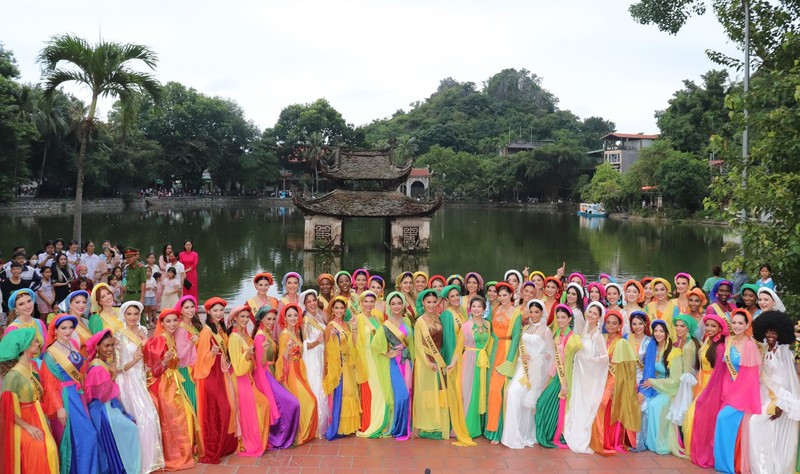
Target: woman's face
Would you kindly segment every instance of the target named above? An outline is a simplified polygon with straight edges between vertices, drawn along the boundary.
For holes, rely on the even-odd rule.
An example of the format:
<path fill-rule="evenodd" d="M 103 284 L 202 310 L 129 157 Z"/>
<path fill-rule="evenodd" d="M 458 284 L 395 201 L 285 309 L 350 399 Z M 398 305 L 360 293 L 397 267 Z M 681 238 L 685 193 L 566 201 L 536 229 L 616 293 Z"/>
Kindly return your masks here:
<path fill-rule="evenodd" d="M 152 265 L 155 264 L 155 255 L 153 254 L 148 254 L 146 261 L 148 265 Z"/>
<path fill-rule="evenodd" d="M 265 278 L 261 278 L 255 283 L 255 287 L 258 293 L 263 295 L 266 294 L 269 289 L 270 285 L 270 283 L 269 279 Z"/>
<path fill-rule="evenodd" d="M 650 285 L 649 284 L 644 287 L 645 298 L 652 299 L 653 297 L 653 291 Z"/>
<path fill-rule="evenodd" d="M 470 314 L 475 317 L 479 317 L 482 318 L 485 310 L 485 306 L 478 300 L 479 301 L 473 301 L 470 306 Z"/>
<path fill-rule="evenodd" d="M 631 284 L 625 290 L 626 301 L 629 303 L 636 304 L 638 305 L 638 301 L 640 294 L 639 290 L 635 285 Z"/>
<path fill-rule="evenodd" d="M 174 334 L 178 326 L 178 315 L 171 313 L 164 317 L 162 321 L 162 325 L 165 331 L 170 334 Z"/>
<path fill-rule="evenodd" d="M 676 291 L 679 295 L 683 295 L 687 290 L 688 292 L 689 281 L 687 278 L 683 277 L 678 277 L 675 282 L 676 284 Z"/>
<path fill-rule="evenodd" d="M 414 280 L 414 287 L 416 292 L 420 292 L 426 288 L 427 286 L 427 282 L 424 276 L 420 275 L 418 275 Z"/>
<path fill-rule="evenodd" d="M 688 297 L 688 304 L 689 308 L 692 313 L 696 313 L 699 312 L 701 305 L 701 301 L 700 297 L 694 294 L 693 294 Z"/>
<path fill-rule="evenodd" d="M 15 304 L 15 310 L 19 315 L 28 316 L 32 315 L 34 307 L 33 299 L 26 293 L 22 293 L 18 295 Z"/>
<path fill-rule="evenodd" d="M 477 293 L 479 288 L 479 285 L 477 280 L 474 276 L 470 276 L 467 280 L 466 284 L 466 288 L 469 294 L 473 295 Z"/>
<path fill-rule="evenodd" d="M 113 271 L 114 276 L 118 279 L 118 280 L 122 278 L 122 269 L 119 267 L 115 267 Z"/>
<path fill-rule="evenodd" d="M 527 284 L 529 285 L 525 285 L 521 292 L 521 297 L 523 301 L 523 302 L 527 302 L 535 297 L 535 289 L 533 285 Z"/>
<path fill-rule="evenodd" d="M 757 305 L 757 295 L 749 290 L 745 290 L 741 292 L 742 299 L 745 307 L 751 307 Z"/>
<path fill-rule="evenodd" d="M 639 318 L 638 317 L 636 318 L 632 318 L 630 323 L 631 327 L 631 330 L 634 334 L 639 335 L 644 334 L 645 326 L 644 322 Z"/>
<path fill-rule="evenodd" d="M 263 328 L 270 332 L 273 330 L 275 323 L 277 317 L 275 312 L 271 311 L 265 315 L 262 321 Z"/>
<path fill-rule="evenodd" d="M 171 244 L 168 244 L 166 247 L 166 251 L 164 252 L 168 255 L 169 255 L 173 252 L 173 248 Z"/>
<path fill-rule="evenodd" d="M 777 342 L 778 336 L 777 332 L 773 329 L 768 329 L 765 333 L 765 338 L 769 347 L 774 347 Z"/>
<path fill-rule="evenodd" d="M 515 289 L 515 291 L 519 284 L 519 280 L 515 274 L 510 274 L 506 280 L 509 284 L 511 284 L 514 289 Z"/>
<path fill-rule="evenodd" d="M 568 328 L 572 317 L 571 315 L 564 311 L 557 311 L 555 316 L 556 322 L 558 326 L 562 331 L 562 332 Z"/>
<path fill-rule="evenodd" d="M 339 276 L 337 280 L 337 284 L 340 290 L 340 292 L 345 293 L 349 293 L 349 292 L 351 288 L 351 283 L 350 279 L 346 274 L 345 276 L 344 274 Z"/>
<path fill-rule="evenodd" d="M 499 302 L 503 305 L 507 305 L 510 301 L 510 297 L 511 297 L 510 293 L 507 288 L 503 287 L 497 293 Z"/>
<path fill-rule="evenodd" d="M 140 318 L 140 312 L 137 306 L 132 305 L 127 307 L 123 316 L 124 319 L 127 325 L 138 325 Z"/>
<path fill-rule="evenodd" d="M 586 322 L 594 324 L 598 322 L 601 316 L 600 309 L 596 306 L 591 306 L 586 312 Z"/>
<path fill-rule="evenodd" d="M 58 256 L 58 265 L 62 267 L 65 267 L 67 264 L 67 259 L 66 255 L 62 254 Z"/>
<path fill-rule="evenodd" d="M 573 306 L 577 304 L 578 300 L 578 294 L 575 288 L 569 288 L 567 291 L 566 302 L 568 305 Z"/>
<path fill-rule="evenodd" d="M 225 307 L 221 304 L 216 304 L 211 307 L 209 311 L 209 315 L 212 321 L 216 324 L 223 324 Z"/>
<path fill-rule="evenodd" d="M 183 318 L 190 319 L 195 316 L 196 312 L 196 306 L 192 300 L 188 299 L 183 302 L 181 306 L 181 315 Z"/>
<path fill-rule="evenodd" d="M 250 321 L 250 312 L 247 310 L 243 310 L 238 313 L 237 314 L 235 319 L 237 327 L 241 330 L 246 330 L 247 326 Z M 295 323 L 297 319 L 295 310 Z M 288 312 L 287 313 L 287 321 L 288 319 Z"/>
<path fill-rule="evenodd" d="M 400 284 L 400 288 L 402 292 L 406 293 L 410 293 L 413 283 L 412 277 L 409 275 L 402 277 Z"/>
<path fill-rule="evenodd" d="M 611 336 L 618 334 L 621 326 L 621 322 L 617 316 L 611 316 L 607 318 L 606 317 L 605 326 L 607 333 Z"/>
<path fill-rule="evenodd" d="M 110 307 L 114 305 L 114 298 L 112 292 L 105 288 L 101 288 L 99 291 L 100 293 L 99 299 L 102 307 Z"/>
<path fill-rule="evenodd" d="M 657 300 L 662 301 L 666 300 L 667 298 L 667 289 L 665 285 L 663 283 L 659 282 L 654 285 L 654 295 Z"/>
<path fill-rule="evenodd" d="M 656 325 L 654 329 L 653 330 L 653 336 L 655 340 L 659 343 L 663 342 L 666 338 L 666 333 L 662 325 Z"/>
<path fill-rule="evenodd" d="M 426 313 L 435 313 L 437 301 L 437 297 L 433 294 L 429 293 L 423 299 L 423 306 Z"/>
<path fill-rule="evenodd" d="M 71 243 L 69 246 L 69 251 L 73 253 L 73 254 L 77 252 L 79 248 L 79 244 L 77 243 Z"/>
<path fill-rule="evenodd" d="M 57 336 L 56 334 L 57 339 L 63 343 L 67 343 L 70 339 L 74 330 L 73 322 L 69 320 L 61 321 L 56 330 Z"/>
<path fill-rule="evenodd" d="M 193 248 L 193 244 L 191 241 L 187 241 L 184 245 L 184 250 L 187 252 L 191 252 Z"/>
<path fill-rule="evenodd" d="M 311 313 L 316 313 L 318 308 L 317 304 L 318 302 L 317 297 L 312 293 L 310 293 L 305 296 L 304 303 L 307 309 Z"/>
<path fill-rule="evenodd" d="M 704 326 L 705 328 L 705 332 L 708 337 L 713 338 L 717 336 L 721 332 L 721 328 L 717 321 L 711 320 L 710 319 L 705 321 Z"/>
<path fill-rule="evenodd" d="M 613 286 L 610 286 L 607 291 L 607 299 L 610 304 L 617 304 L 619 300 L 620 294 L 617 288 Z"/>
<path fill-rule="evenodd" d="M 444 282 L 441 280 L 437 278 L 438 279 L 435 279 L 431 285 L 432 289 L 436 290 L 439 294 L 444 287 Z"/>
<path fill-rule="evenodd" d="M 723 284 L 718 287 L 717 296 L 718 294 L 718 299 L 723 302 L 727 302 L 730 296 L 731 290 L 730 286 L 726 285 L 728 284 Z"/>
<path fill-rule="evenodd" d="M 544 279 L 539 275 L 537 274 L 533 276 L 531 280 L 534 284 L 537 289 L 538 290 L 542 290 L 544 286 Z M 580 280 L 579 277 L 578 280 Z"/>
<path fill-rule="evenodd" d="M 332 308 L 333 316 L 339 319 L 343 318 L 346 310 L 346 306 L 345 305 L 342 301 L 338 300 L 333 304 Z"/>
<path fill-rule="evenodd" d="M 371 312 L 375 306 L 376 301 L 375 297 L 371 295 L 367 295 L 362 302 L 363 313 L 369 316 Z"/>
<path fill-rule="evenodd" d="M 552 298 L 555 297 L 558 286 L 552 281 L 548 281 L 545 286 L 545 291 L 544 289 L 545 294 L 548 298 Z"/>
<path fill-rule="evenodd" d="M 40 271 L 43 278 L 44 279 L 48 280 L 51 278 L 52 274 L 52 270 L 50 267 L 46 267 Z"/>
<path fill-rule="evenodd" d="M 496 288 L 495 286 L 492 286 L 488 287 L 486 292 L 487 298 L 490 301 L 496 301 L 498 297 L 498 293 Z"/>
<path fill-rule="evenodd" d="M 456 285 L 460 287 L 463 287 L 463 282 L 458 278 L 452 278 L 449 282 L 448 284 L 451 285 Z"/>
<path fill-rule="evenodd" d="M 98 344 L 97 348 L 97 352 L 102 359 L 106 360 L 110 359 L 113 355 L 114 351 L 115 339 L 112 337 L 107 337 Z"/>
<path fill-rule="evenodd" d="M 458 290 L 454 288 L 455 289 L 451 289 L 447 295 L 447 299 L 450 306 L 455 307 L 459 306 L 460 304 L 460 294 Z"/>
<path fill-rule="evenodd" d="M 89 242 L 86 247 L 86 253 L 90 255 L 94 253 L 95 248 L 95 244 L 93 242 Z"/>
<path fill-rule="evenodd" d="M 299 280 L 295 277 L 291 277 L 287 278 L 286 283 L 286 290 L 288 294 L 296 294 L 298 290 L 299 284 Z"/>
<path fill-rule="evenodd" d="M 366 288 L 367 280 L 366 275 L 362 273 L 358 273 L 355 278 L 356 286 L 358 289 L 362 290 Z"/>
<path fill-rule="evenodd" d="M 333 282 L 329 279 L 327 278 L 323 278 L 318 282 L 319 284 L 320 290 L 322 294 L 330 294 L 331 291 L 333 286 Z"/>
<path fill-rule="evenodd" d="M 588 298 L 590 302 L 599 302 L 601 296 L 599 291 L 598 288 L 593 286 L 589 290 L 589 298 Z"/>
<path fill-rule="evenodd" d="M 769 311 L 774 309 L 775 303 L 770 294 L 766 292 L 763 292 L 758 295 L 758 300 L 759 306 L 762 311 Z"/>
<path fill-rule="evenodd" d="M 536 324 L 540 322 L 542 318 L 543 314 L 541 309 L 535 304 L 531 306 L 530 305 L 529 313 L 529 317 L 532 323 Z"/>
<path fill-rule="evenodd" d="M 746 330 L 748 326 L 748 322 L 744 315 L 738 313 L 732 317 L 731 322 L 732 330 L 735 335 L 739 335 L 743 334 Z"/>
<path fill-rule="evenodd" d="M 402 300 L 398 296 L 394 296 L 389 303 L 390 310 L 394 316 L 401 317 L 403 313 L 404 309 Z"/>
<path fill-rule="evenodd" d="M 685 322 L 680 320 L 676 320 L 674 324 L 675 325 L 676 335 L 680 338 L 686 338 L 688 333 L 688 328 L 685 323 Z"/>
<path fill-rule="evenodd" d="M 27 354 L 29 358 L 33 357 L 36 353 L 38 353 L 42 345 L 40 341 L 35 337 L 34 337 L 30 345 L 26 351 Z"/>
<path fill-rule="evenodd" d="M 381 295 L 383 292 L 383 288 L 381 282 L 377 280 L 371 280 L 369 284 L 369 290 L 377 294 L 377 295 Z"/>
<path fill-rule="evenodd" d="M 55 242 L 54 247 L 56 252 L 58 252 L 62 251 L 64 246 L 63 242 L 59 241 L 57 242 Z"/>

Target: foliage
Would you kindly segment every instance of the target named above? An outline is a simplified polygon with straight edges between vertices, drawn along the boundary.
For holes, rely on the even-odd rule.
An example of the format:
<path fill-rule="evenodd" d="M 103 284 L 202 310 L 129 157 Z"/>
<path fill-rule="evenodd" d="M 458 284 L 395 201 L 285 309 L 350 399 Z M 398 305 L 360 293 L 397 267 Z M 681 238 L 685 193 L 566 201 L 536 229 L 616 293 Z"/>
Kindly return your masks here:
<path fill-rule="evenodd" d="M 34 102 L 31 87 L 19 85 L 15 80 L 19 75 L 13 55 L 0 44 L 0 168 L 4 170 L 0 175 L 0 201 L 9 200 L 14 194 L 14 189 L 26 179 L 29 174 L 27 160 L 32 145 L 38 137 L 38 132 L 30 120 Z"/>
<path fill-rule="evenodd" d="M 703 199 L 708 195 L 709 177 L 709 170 L 704 162 L 688 154 L 677 152 L 674 155 L 660 162 L 657 167 L 654 177 L 660 192 L 667 203 L 686 210 L 693 211 L 702 207 Z"/>
<path fill-rule="evenodd" d="M 618 171 L 613 168 L 611 164 L 605 163 L 597 167 L 594 175 L 588 185 L 582 190 L 581 195 L 582 200 L 586 202 L 602 202 L 607 209 L 611 209 L 617 206 L 622 197 L 622 177 Z"/>

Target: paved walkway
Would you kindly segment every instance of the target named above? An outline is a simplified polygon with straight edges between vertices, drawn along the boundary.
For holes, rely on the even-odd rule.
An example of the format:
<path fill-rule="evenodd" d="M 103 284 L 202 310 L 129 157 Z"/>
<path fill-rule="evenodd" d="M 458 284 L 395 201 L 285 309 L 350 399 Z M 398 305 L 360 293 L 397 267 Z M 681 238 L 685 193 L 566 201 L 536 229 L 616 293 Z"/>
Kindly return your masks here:
<path fill-rule="evenodd" d="M 700 469 L 689 462 L 670 455 L 660 456 L 649 452 L 618 454 L 608 457 L 575 454 L 568 450 L 546 449 L 538 446 L 521 450 L 515 450 L 493 445 L 483 438 L 477 439 L 478 447 L 455 447 L 444 441 L 418 439 L 399 442 L 392 439 L 362 439 L 353 436 L 331 442 L 320 440 L 296 448 L 280 451 L 271 451 L 259 459 L 231 456 L 218 465 L 199 465 L 194 469 L 182 472 L 213 474 L 219 473 L 252 474 L 300 474 L 323 473 L 338 474 L 397 473 L 424 473 L 427 467 L 431 474 L 477 474 L 537 471 L 542 473 L 601 474 L 605 473 L 674 474 L 713 473 L 713 470 Z"/>

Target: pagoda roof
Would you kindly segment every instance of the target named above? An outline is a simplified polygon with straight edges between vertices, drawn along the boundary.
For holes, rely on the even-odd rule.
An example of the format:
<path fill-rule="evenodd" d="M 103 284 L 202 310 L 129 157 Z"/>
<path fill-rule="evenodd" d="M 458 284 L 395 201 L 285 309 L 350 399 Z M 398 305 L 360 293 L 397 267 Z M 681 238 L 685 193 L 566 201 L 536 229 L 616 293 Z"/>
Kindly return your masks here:
<path fill-rule="evenodd" d="M 400 182 L 406 180 L 411 171 L 413 163 L 409 161 L 404 167 L 398 167 L 392 163 L 392 152 L 388 150 L 336 150 L 333 157 L 333 163 L 329 164 L 322 160 L 322 173 L 335 180 L 379 181 Z"/>
<path fill-rule="evenodd" d="M 428 216 L 434 213 L 442 204 L 442 196 L 438 196 L 432 200 L 416 200 L 394 191 L 353 191 L 337 189 L 318 198 L 308 199 L 295 195 L 292 202 L 306 215 L 322 215 L 338 217 L 399 217 Z"/>

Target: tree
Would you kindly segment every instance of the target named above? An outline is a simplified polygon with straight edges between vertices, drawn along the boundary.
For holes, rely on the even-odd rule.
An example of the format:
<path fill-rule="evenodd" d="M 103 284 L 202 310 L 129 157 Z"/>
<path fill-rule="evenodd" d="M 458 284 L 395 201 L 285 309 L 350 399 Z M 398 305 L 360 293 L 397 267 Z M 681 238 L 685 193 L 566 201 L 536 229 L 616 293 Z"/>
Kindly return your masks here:
<path fill-rule="evenodd" d="M 157 61 L 157 55 L 149 48 L 143 45 L 101 41 L 95 45 L 90 45 L 86 40 L 69 34 L 52 37 L 45 48 L 39 53 L 38 60 L 43 68 L 46 96 L 52 96 L 58 86 L 66 82 L 76 82 L 89 88 L 91 92 L 91 100 L 81 133 L 80 150 L 78 155 L 73 233 L 75 239 L 81 242 L 82 222 L 82 205 L 85 169 L 84 163 L 95 118 L 98 98 L 108 96 L 117 97 L 125 104 L 136 95 L 145 93 L 157 100 L 161 93 L 160 85 L 151 74 L 139 72 L 131 68 L 131 63 L 140 62 L 154 71 Z"/>
<path fill-rule="evenodd" d="M 702 207 L 703 199 L 708 195 L 709 179 L 709 172 L 706 163 L 688 154 L 678 152 L 660 163 L 655 171 L 655 181 L 658 185 L 658 189 L 666 200 L 679 208 L 694 211 Z"/>
<path fill-rule="evenodd" d="M 48 152 L 50 148 L 68 134 L 69 130 L 69 121 L 70 105 L 69 100 L 63 93 L 56 93 L 48 97 L 41 95 L 38 99 L 37 109 L 33 116 L 33 122 L 39 132 L 40 140 L 42 144 L 42 158 L 37 183 L 36 194 L 38 195 L 43 181 Z"/>
<path fill-rule="evenodd" d="M 613 207 L 619 202 L 622 189 L 622 178 L 619 172 L 607 163 L 605 163 L 597 167 L 594 175 L 586 188 L 582 191 L 581 196 L 584 202 L 601 202 L 609 209 Z"/>
<path fill-rule="evenodd" d="M 0 174 L 0 200 L 7 200 L 13 197 L 21 178 L 27 176 L 27 159 L 31 146 L 38 137 L 37 131 L 30 120 L 30 115 L 33 110 L 34 104 L 32 100 L 30 87 L 22 86 L 14 80 L 20 76 L 13 55 L 0 44 L 0 167 L 4 172 Z"/>

